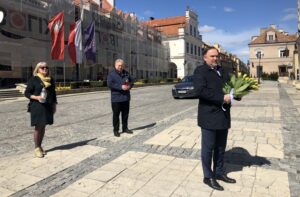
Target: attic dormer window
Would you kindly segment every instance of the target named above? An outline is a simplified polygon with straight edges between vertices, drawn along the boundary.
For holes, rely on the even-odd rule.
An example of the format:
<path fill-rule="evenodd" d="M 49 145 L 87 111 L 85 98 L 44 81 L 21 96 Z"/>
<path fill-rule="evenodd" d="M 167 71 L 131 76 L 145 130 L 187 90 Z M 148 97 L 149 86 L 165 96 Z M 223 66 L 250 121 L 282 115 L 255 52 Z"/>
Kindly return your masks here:
<path fill-rule="evenodd" d="M 273 41 L 274 39 L 273 35 L 269 35 L 268 39 L 269 41 Z"/>
<path fill-rule="evenodd" d="M 275 32 L 274 32 L 270 31 L 272 32 L 267 32 L 267 41 L 270 42 L 274 42 L 275 40 Z"/>

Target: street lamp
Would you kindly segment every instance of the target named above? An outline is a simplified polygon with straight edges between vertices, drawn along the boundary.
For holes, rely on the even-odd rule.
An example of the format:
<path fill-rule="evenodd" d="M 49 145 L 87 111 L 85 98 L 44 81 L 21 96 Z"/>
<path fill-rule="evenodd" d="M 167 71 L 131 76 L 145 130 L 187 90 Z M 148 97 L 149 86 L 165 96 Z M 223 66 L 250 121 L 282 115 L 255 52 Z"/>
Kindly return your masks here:
<path fill-rule="evenodd" d="M 257 67 L 256 68 L 258 80 L 258 83 L 260 83 L 260 79 L 262 74 L 262 66 L 260 65 L 260 61 L 262 56 L 261 51 L 258 51 L 256 55 L 257 59 L 258 57 L 259 62 Z"/>

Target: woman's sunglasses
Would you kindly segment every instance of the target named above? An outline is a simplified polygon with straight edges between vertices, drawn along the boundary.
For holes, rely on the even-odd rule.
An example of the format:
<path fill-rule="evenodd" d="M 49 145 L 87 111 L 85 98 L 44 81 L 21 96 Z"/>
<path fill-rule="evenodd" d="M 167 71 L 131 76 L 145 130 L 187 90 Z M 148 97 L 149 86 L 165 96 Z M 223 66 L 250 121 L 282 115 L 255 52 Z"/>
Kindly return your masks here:
<path fill-rule="evenodd" d="M 45 70 L 46 69 L 50 69 L 47 67 L 40 67 L 40 69 Z"/>

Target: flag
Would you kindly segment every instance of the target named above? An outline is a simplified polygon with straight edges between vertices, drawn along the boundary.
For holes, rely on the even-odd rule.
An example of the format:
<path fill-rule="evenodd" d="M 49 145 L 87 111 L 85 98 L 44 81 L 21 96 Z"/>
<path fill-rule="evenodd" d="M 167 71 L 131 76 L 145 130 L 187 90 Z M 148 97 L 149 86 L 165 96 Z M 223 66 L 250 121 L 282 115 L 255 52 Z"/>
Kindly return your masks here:
<path fill-rule="evenodd" d="M 82 63 L 82 37 L 81 24 L 81 20 L 78 20 L 70 25 L 70 32 L 68 40 L 68 48 L 69 54 L 71 59 L 74 64 L 79 63 L 79 64 Z"/>
<path fill-rule="evenodd" d="M 84 31 L 85 44 L 84 45 L 84 50 L 86 57 L 87 60 L 90 61 L 96 62 L 96 48 L 95 31 L 95 25 L 94 20 Z"/>
<path fill-rule="evenodd" d="M 57 15 L 50 19 L 49 23 L 48 24 L 48 28 L 49 28 L 52 41 L 51 54 L 52 59 L 63 60 L 64 60 L 64 14 L 65 13 L 61 12 L 57 14 Z"/>

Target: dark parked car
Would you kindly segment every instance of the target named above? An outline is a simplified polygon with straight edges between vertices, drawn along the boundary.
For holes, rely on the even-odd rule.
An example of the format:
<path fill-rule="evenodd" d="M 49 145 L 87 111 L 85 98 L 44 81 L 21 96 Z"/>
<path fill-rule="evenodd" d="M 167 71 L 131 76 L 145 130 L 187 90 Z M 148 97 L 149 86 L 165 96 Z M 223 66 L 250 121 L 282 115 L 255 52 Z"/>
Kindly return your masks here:
<path fill-rule="evenodd" d="M 193 80 L 193 76 L 185 76 L 182 80 L 182 81 L 176 84 L 172 89 L 172 94 L 175 99 L 182 98 L 195 98 L 197 97 L 194 91 Z"/>

